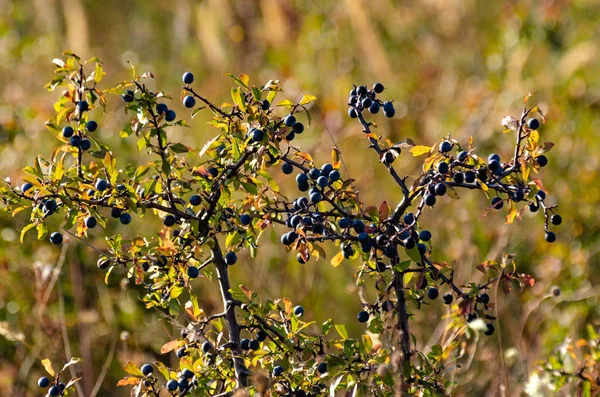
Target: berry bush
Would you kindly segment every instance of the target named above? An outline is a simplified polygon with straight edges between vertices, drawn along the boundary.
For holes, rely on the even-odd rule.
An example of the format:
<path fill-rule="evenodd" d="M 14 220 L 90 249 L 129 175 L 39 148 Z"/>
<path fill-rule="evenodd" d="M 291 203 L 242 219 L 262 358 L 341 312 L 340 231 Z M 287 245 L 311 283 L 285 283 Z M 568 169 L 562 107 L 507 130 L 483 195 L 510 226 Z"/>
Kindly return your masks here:
<path fill-rule="evenodd" d="M 174 99 L 166 93 L 149 91 L 146 82 L 155 77 L 149 73 L 138 74 L 134 67 L 132 80 L 107 89 L 99 88 L 104 75 L 100 59 L 84 61 L 69 51 L 55 61 L 55 77 L 46 87 L 61 94 L 54 106 L 57 115 L 45 125 L 56 136 L 57 146 L 49 153 L 36 157 L 19 184 L 8 179 L 0 191 L 7 212 L 30 214 L 20 238 L 35 229 L 38 239 L 60 246 L 66 239 L 86 241 L 88 231 L 116 221 L 131 228 L 131 236 L 105 235 L 106 246 L 92 248 L 98 252 L 97 267 L 109 276 L 121 271 L 144 291 L 140 298 L 147 309 L 156 311 L 180 328 L 180 336 L 163 344 L 164 360 L 138 366 L 129 361 L 124 368 L 125 377 L 114 387 L 130 387 L 134 396 L 176 395 L 219 396 L 247 395 L 318 396 L 346 391 L 350 395 L 445 395 L 453 389 L 452 371 L 465 357 L 465 336 L 472 334 L 492 335 L 497 332 L 490 288 L 497 284 L 508 294 L 514 284 L 524 289 L 535 281 L 517 269 L 510 254 L 498 262 L 488 261 L 477 268 L 487 276 L 484 283 L 455 283 L 453 266 L 431 259 L 436 242 L 435 225 L 423 225 L 420 216 L 446 197 L 456 201 L 460 194 L 481 193 L 488 202 L 486 212 L 505 211 L 508 225 L 519 219 L 525 211 L 539 212 L 546 242 L 557 240 L 554 227 L 562 223 L 538 176 L 553 144 L 539 140 L 545 117 L 537 107 L 529 107 L 527 95 L 520 116 L 501 119 L 504 132 L 513 136 L 515 149 L 511 158 L 477 153 L 472 139 L 462 143 L 448 135 L 429 145 L 418 145 L 409 140 L 397 144 L 377 134 L 376 118 L 395 116 L 394 104 L 382 83 L 352 87 L 348 101 L 348 115 L 363 132 L 374 161 L 386 168 L 403 197 L 395 206 L 364 204 L 353 180 L 344 175 L 340 150 L 332 148 L 331 159 L 315 159 L 293 143 L 297 135 L 310 133 L 310 106 L 317 98 L 307 94 L 297 101 L 275 100 L 281 91 L 278 80 L 252 85 L 248 76 L 227 75 L 232 79 L 231 102 L 219 105 L 194 89 L 194 73 L 185 72 L 179 97 L 192 119 L 200 112 L 211 112 L 214 137 L 199 149 L 171 140 L 169 132 L 174 126 L 191 127 L 169 106 Z M 237 253 L 245 249 L 251 257 L 260 257 L 260 238 L 273 227 L 282 243 L 301 265 L 312 260 L 353 267 L 363 307 L 356 307 L 356 321 L 364 325 L 364 335 L 356 340 L 335 318 L 304 321 L 312 308 L 299 306 L 287 298 L 266 297 L 243 286 L 231 286 L 230 273 L 244 270 Z M 131 119 L 119 132 L 122 139 L 133 140 L 150 161 L 123 165 L 117 152 L 102 142 L 102 125 L 93 120 L 116 97 Z M 419 349 L 420 335 L 411 334 L 411 317 L 418 310 L 426 311 L 437 301 L 446 306 L 451 320 L 446 343 Z M 42 362 L 50 377 L 39 378 L 38 386 L 49 396 L 70 395 L 79 380 L 65 371 L 80 360 L 74 357 L 58 373 L 48 359 Z M 219 288 L 223 306 L 214 311 L 200 306 L 198 278 L 203 280 L 202 288 Z M 420 175 L 403 175 L 398 171 L 405 156 L 424 157 Z M 162 225 L 155 230 L 141 230 L 135 226 L 140 217 L 158 217 Z M 295 178 L 297 190 L 282 192 L 276 179 Z M 332 246 L 338 252 L 327 258 Z"/>

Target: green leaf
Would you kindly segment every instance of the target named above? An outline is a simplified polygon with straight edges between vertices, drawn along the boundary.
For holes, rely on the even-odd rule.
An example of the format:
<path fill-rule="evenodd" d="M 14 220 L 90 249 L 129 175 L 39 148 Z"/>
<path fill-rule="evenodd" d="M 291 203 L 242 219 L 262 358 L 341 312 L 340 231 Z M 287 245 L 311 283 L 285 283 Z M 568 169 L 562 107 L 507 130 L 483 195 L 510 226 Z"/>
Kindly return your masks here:
<path fill-rule="evenodd" d="M 175 143 L 170 146 L 171 150 L 177 153 L 184 153 L 189 151 L 189 148 L 186 146 L 180 143 Z"/>
<path fill-rule="evenodd" d="M 254 195 L 258 194 L 258 190 L 256 185 L 254 183 L 250 182 L 240 182 L 245 190 L 249 193 L 254 194 Z"/>

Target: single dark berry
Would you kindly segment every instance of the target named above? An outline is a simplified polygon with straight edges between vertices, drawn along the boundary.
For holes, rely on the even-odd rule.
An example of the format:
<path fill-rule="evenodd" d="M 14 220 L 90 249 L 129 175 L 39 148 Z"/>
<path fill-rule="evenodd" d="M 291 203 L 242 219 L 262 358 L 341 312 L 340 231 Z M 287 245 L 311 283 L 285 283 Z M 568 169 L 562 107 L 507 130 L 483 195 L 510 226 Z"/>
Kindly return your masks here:
<path fill-rule="evenodd" d="M 445 153 L 449 152 L 452 148 L 453 144 L 449 141 L 444 141 L 440 143 L 439 148 L 440 152 Z"/>
<path fill-rule="evenodd" d="M 494 197 L 491 201 L 491 207 L 497 210 L 501 209 L 503 206 L 503 200 L 499 197 Z"/>
<path fill-rule="evenodd" d="M 79 147 L 81 143 L 81 137 L 77 135 L 75 135 L 71 137 L 69 141 L 70 145 L 75 147 Z"/>
<path fill-rule="evenodd" d="M 537 212 L 539 209 L 539 204 L 537 202 L 533 202 L 529 204 L 529 208 L 531 212 Z"/>
<path fill-rule="evenodd" d="M 298 253 L 296 256 L 297 261 L 301 264 L 305 264 L 310 258 L 308 255 L 305 259 L 302 255 L 303 254 Z"/>
<path fill-rule="evenodd" d="M 282 172 L 287 175 L 291 174 L 293 171 L 293 167 L 292 165 L 288 163 L 284 163 L 282 166 Z"/>
<path fill-rule="evenodd" d="M 183 99 L 183 103 L 186 108 L 192 108 L 195 106 L 196 102 L 195 98 L 192 96 L 185 96 Z"/>
<path fill-rule="evenodd" d="M 360 311 L 357 316 L 358 321 L 361 323 L 366 323 L 369 319 L 369 313 L 366 311 Z"/>
<path fill-rule="evenodd" d="M 168 390 L 172 392 L 177 390 L 179 386 L 178 382 L 175 380 L 172 379 L 168 381 L 166 385 Z"/>
<path fill-rule="evenodd" d="M 198 277 L 199 275 L 199 270 L 197 267 L 193 266 L 188 266 L 187 271 L 187 275 L 191 278 L 193 279 Z"/>
<path fill-rule="evenodd" d="M 293 127 L 296 122 L 297 122 L 295 116 L 293 115 L 289 115 L 284 118 L 284 124 L 289 127 Z"/>
<path fill-rule="evenodd" d="M 437 171 L 441 174 L 445 174 L 448 172 L 449 168 L 448 163 L 441 161 L 443 162 L 438 163 L 437 167 Z"/>
<path fill-rule="evenodd" d="M 267 111 L 270 107 L 270 105 L 269 101 L 265 99 L 266 100 L 261 101 L 261 108 L 263 111 Z"/>
<path fill-rule="evenodd" d="M 384 115 L 389 118 L 390 118 L 394 117 L 395 113 L 395 110 L 392 102 L 386 101 L 388 102 L 384 102 L 383 107 Z"/>
<path fill-rule="evenodd" d="M 356 118 L 358 117 L 358 113 L 355 108 L 352 107 L 348 109 L 348 115 L 352 118 Z"/>
<path fill-rule="evenodd" d="M 370 113 L 373 114 L 377 114 L 380 110 L 380 106 L 378 102 L 377 101 L 373 101 L 369 108 L 368 108 Z"/>
<path fill-rule="evenodd" d="M 60 245 L 63 241 L 63 235 L 58 232 L 53 232 L 50 236 L 50 240 L 53 244 L 58 245 Z"/>
<path fill-rule="evenodd" d="M 92 216 L 87 216 L 89 217 L 85 218 L 85 223 L 86 227 L 90 228 L 94 228 L 97 224 L 97 222 L 96 218 Z"/>
<path fill-rule="evenodd" d="M 402 242 L 406 249 L 410 249 L 414 248 L 416 244 L 414 239 L 411 237 L 408 238 L 403 240 Z"/>
<path fill-rule="evenodd" d="M 461 162 L 463 162 L 467 159 L 468 155 L 468 152 L 464 151 L 461 151 L 457 156 L 457 160 Z"/>
<path fill-rule="evenodd" d="M 249 342 L 249 348 L 254 351 L 259 350 L 260 346 L 260 342 L 258 340 L 252 339 Z"/>
<path fill-rule="evenodd" d="M 378 94 L 382 93 L 384 91 L 384 87 L 383 84 L 379 83 L 375 83 L 373 86 L 373 91 Z"/>
<path fill-rule="evenodd" d="M 551 216 L 550 220 L 553 225 L 560 225 L 562 222 L 562 217 L 560 215 L 556 214 Z"/>
<path fill-rule="evenodd" d="M 325 362 L 320 362 L 317 367 L 317 371 L 321 374 L 324 374 L 328 372 L 327 363 Z"/>
<path fill-rule="evenodd" d="M 183 74 L 182 79 L 183 83 L 186 84 L 192 84 L 194 80 L 194 76 L 191 72 L 187 72 Z"/>
<path fill-rule="evenodd" d="M 38 379 L 38 386 L 41 388 L 46 388 L 50 385 L 50 381 L 47 377 L 43 376 Z"/>
<path fill-rule="evenodd" d="M 385 263 L 381 261 L 377 261 L 376 264 L 376 270 L 381 273 L 386 271 L 387 267 Z"/>
<path fill-rule="evenodd" d="M 447 305 L 451 304 L 453 301 L 453 295 L 449 293 L 445 294 L 444 293 L 442 300 L 443 298 L 443 302 Z"/>
<path fill-rule="evenodd" d="M 86 128 L 89 132 L 93 132 L 97 130 L 98 125 L 96 121 L 91 120 L 86 123 Z"/>
<path fill-rule="evenodd" d="M 466 171 L 464 174 L 464 178 L 465 182 L 470 183 L 471 183 L 475 182 L 476 176 L 474 172 L 472 171 Z"/>
<path fill-rule="evenodd" d="M 306 173 L 301 173 L 296 176 L 296 182 L 299 184 L 303 183 L 307 183 L 308 181 L 308 175 L 304 174 Z"/>
<path fill-rule="evenodd" d="M 316 180 L 321 176 L 321 172 L 320 170 L 316 168 L 313 168 L 309 170 L 308 175 L 312 180 Z"/>
<path fill-rule="evenodd" d="M 168 108 L 168 106 L 167 105 L 163 103 L 160 103 L 156 105 L 156 110 L 157 114 L 161 115 L 166 112 L 167 112 Z"/>
<path fill-rule="evenodd" d="M 477 299 L 478 299 L 478 301 L 484 304 L 488 304 L 490 300 L 490 298 L 488 294 L 487 293 L 483 293 L 479 295 Z"/>
<path fill-rule="evenodd" d="M 124 102 L 128 103 L 133 102 L 134 98 L 134 96 L 129 94 L 122 94 L 122 98 Z"/>
<path fill-rule="evenodd" d="M 428 290 L 427 294 L 429 299 L 434 300 L 439 296 L 439 291 L 438 289 L 434 287 L 430 287 Z"/>
<path fill-rule="evenodd" d="M 194 195 L 190 197 L 189 202 L 191 205 L 195 206 L 200 205 L 201 201 L 201 197 L 198 195 Z"/>
<path fill-rule="evenodd" d="M 102 179 L 97 179 L 96 184 L 95 182 L 95 187 L 97 191 L 101 191 L 101 192 L 107 189 L 108 185 L 108 183 L 106 180 Z"/>
<path fill-rule="evenodd" d="M 187 355 L 187 352 L 185 347 L 182 347 L 177 350 L 176 354 L 178 358 L 181 358 Z"/>
<path fill-rule="evenodd" d="M 77 103 L 77 107 L 81 112 L 86 111 L 89 109 L 89 106 L 87 101 L 80 101 Z"/>
<path fill-rule="evenodd" d="M 495 330 L 495 328 L 493 324 L 487 324 L 486 327 L 486 331 L 485 329 L 484 333 L 486 336 L 490 336 L 494 334 Z"/>
<path fill-rule="evenodd" d="M 79 145 L 82 150 L 85 151 L 89 150 L 91 147 L 91 141 L 88 139 L 85 138 L 81 140 L 80 145 Z"/>
<path fill-rule="evenodd" d="M 111 209 L 111 217 L 115 218 L 119 218 L 121 216 L 122 212 L 122 210 L 118 208 L 114 207 L 112 208 Z"/>
<path fill-rule="evenodd" d="M 501 159 L 499 155 L 494 153 L 495 154 L 490 154 L 488 157 L 488 164 L 494 161 L 498 162 L 499 164 L 501 161 Z"/>
<path fill-rule="evenodd" d="M 74 129 L 70 126 L 65 126 L 62 131 L 63 137 L 68 138 L 72 137 L 74 133 Z"/>
<path fill-rule="evenodd" d="M 543 191 L 541 190 L 536 193 L 536 198 L 537 196 L 538 200 L 545 200 L 546 198 L 546 193 Z"/>
<path fill-rule="evenodd" d="M 366 97 L 362 99 L 361 103 L 364 109 L 370 108 L 373 102 L 369 97 Z"/>
<path fill-rule="evenodd" d="M 366 87 L 361 85 L 362 86 L 357 87 L 356 91 L 359 96 L 363 96 L 367 94 L 368 91 Z"/>
<path fill-rule="evenodd" d="M 434 188 L 435 194 L 439 196 L 443 196 L 447 191 L 447 186 L 443 183 L 437 183 Z"/>
<path fill-rule="evenodd" d="M 265 341 L 267 338 L 267 333 L 263 330 L 259 330 L 256 334 L 256 335 L 255 339 L 261 342 Z"/>
<path fill-rule="evenodd" d="M 131 215 L 127 213 L 122 213 L 119 218 L 121 223 L 121 224 L 126 225 L 130 223 L 131 221 Z"/>
<path fill-rule="evenodd" d="M 212 346 L 210 342 L 207 341 L 203 343 L 201 347 L 203 353 L 208 353 L 212 348 Z"/>
<path fill-rule="evenodd" d="M 153 373 L 153 368 L 151 364 L 145 364 L 141 366 L 141 371 L 145 377 Z"/>
<path fill-rule="evenodd" d="M 394 154 L 390 151 L 387 151 L 384 155 L 382 161 L 385 164 L 391 164 L 394 162 L 395 158 Z"/>
<path fill-rule="evenodd" d="M 455 173 L 453 176 L 453 181 L 458 184 L 462 184 L 464 181 L 464 174 L 462 173 Z"/>
<path fill-rule="evenodd" d="M 548 231 L 545 235 L 545 240 L 550 243 L 552 243 L 556 241 L 556 236 L 554 232 Z"/>
<path fill-rule="evenodd" d="M 293 132 L 297 134 L 299 134 L 303 133 L 304 129 L 304 125 L 300 122 L 296 122 L 293 126 Z"/>
<path fill-rule="evenodd" d="M 273 369 L 273 376 L 277 377 L 282 375 L 284 372 L 284 368 L 281 366 L 275 366 Z"/>
<path fill-rule="evenodd" d="M 249 350 L 249 344 L 250 340 L 246 338 L 244 338 L 240 340 L 240 346 L 242 350 Z"/>
<path fill-rule="evenodd" d="M 423 241 L 428 241 L 430 240 L 432 236 L 430 231 L 428 230 L 422 230 L 419 235 L 419 238 Z"/>
<path fill-rule="evenodd" d="M 360 220 L 355 220 L 354 222 L 353 220 L 352 226 L 356 233 L 361 233 L 365 231 L 365 227 L 364 222 L 363 222 Z"/>
<path fill-rule="evenodd" d="M 246 214 L 242 214 L 240 217 L 240 223 L 245 226 L 249 225 L 251 223 L 251 219 L 250 215 Z"/>
<path fill-rule="evenodd" d="M 546 156 L 545 155 L 541 155 L 535 158 L 540 167 L 544 167 L 548 164 L 548 160 Z"/>
<path fill-rule="evenodd" d="M 227 265 L 234 265 L 236 262 L 237 264 L 237 256 L 235 252 L 228 252 L 225 256 L 224 260 Z"/>
<path fill-rule="evenodd" d="M 171 215 L 168 215 L 163 218 L 163 224 L 168 227 L 172 227 L 176 223 L 176 219 L 175 216 Z"/>
<path fill-rule="evenodd" d="M 537 130 L 540 126 L 540 121 L 535 118 L 530 118 L 527 122 L 528 128 L 529 128 L 533 130 Z"/>
<path fill-rule="evenodd" d="M 48 393 L 50 396 L 55 397 L 60 395 L 60 389 L 58 386 L 54 385 L 49 389 Z"/>
<path fill-rule="evenodd" d="M 296 306 L 294 309 L 294 313 L 297 317 L 301 317 L 304 313 L 304 308 L 301 306 Z"/>
<path fill-rule="evenodd" d="M 346 228 L 350 226 L 351 225 L 351 221 L 347 218 L 342 218 L 338 220 L 338 226 L 342 228 Z"/>
<path fill-rule="evenodd" d="M 334 170 L 330 172 L 329 177 L 330 181 L 333 182 L 334 182 L 340 179 L 340 174 L 338 170 Z"/>
<path fill-rule="evenodd" d="M 165 121 L 170 122 L 174 121 L 176 118 L 176 112 L 173 110 L 167 110 L 165 114 Z"/>
<path fill-rule="evenodd" d="M 436 197 L 432 194 L 428 194 L 424 196 L 425 204 L 428 206 L 434 206 L 436 202 Z"/>

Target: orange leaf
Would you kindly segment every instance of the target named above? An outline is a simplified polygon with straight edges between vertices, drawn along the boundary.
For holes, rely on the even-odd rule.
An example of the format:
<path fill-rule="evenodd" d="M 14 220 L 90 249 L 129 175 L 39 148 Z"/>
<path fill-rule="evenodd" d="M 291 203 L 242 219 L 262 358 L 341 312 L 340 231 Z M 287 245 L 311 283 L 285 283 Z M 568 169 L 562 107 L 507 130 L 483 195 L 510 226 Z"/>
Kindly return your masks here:
<path fill-rule="evenodd" d="M 117 386 L 122 386 L 137 385 L 140 381 L 140 379 L 135 377 L 128 377 L 118 381 Z"/>
<path fill-rule="evenodd" d="M 379 207 L 379 217 L 380 219 L 384 219 L 388 217 L 390 209 L 386 201 L 383 201 Z"/>
<path fill-rule="evenodd" d="M 160 350 L 161 354 L 165 354 L 180 347 L 181 345 L 185 344 L 185 341 L 181 340 L 173 340 L 169 342 L 168 342 L 162 346 Z"/>

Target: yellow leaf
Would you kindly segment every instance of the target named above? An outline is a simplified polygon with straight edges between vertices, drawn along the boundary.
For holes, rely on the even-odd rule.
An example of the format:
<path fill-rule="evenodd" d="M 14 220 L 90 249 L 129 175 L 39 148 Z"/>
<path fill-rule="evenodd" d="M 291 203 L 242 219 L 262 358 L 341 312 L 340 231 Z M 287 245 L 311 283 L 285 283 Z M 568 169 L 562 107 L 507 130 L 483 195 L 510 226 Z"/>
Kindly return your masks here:
<path fill-rule="evenodd" d="M 477 179 L 479 183 L 480 184 L 482 189 L 484 192 L 488 192 L 489 190 L 488 186 L 482 181 L 478 179 Z"/>
<path fill-rule="evenodd" d="M 313 161 L 312 157 L 307 153 L 302 152 L 298 152 L 294 154 L 294 156 L 299 157 L 307 161 L 312 163 Z"/>
<path fill-rule="evenodd" d="M 331 265 L 334 267 L 338 267 L 344 259 L 344 255 L 342 251 L 341 251 L 331 259 Z"/>
<path fill-rule="evenodd" d="M 331 154 L 332 158 L 332 164 L 334 169 L 339 169 L 341 165 L 340 158 L 340 154 L 339 150 L 335 147 L 333 147 L 332 150 Z"/>
<path fill-rule="evenodd" d="M 305 94 L 302 98 L 299 104 L 301 105 L 305 105 L 310 103 L 316 100 L 318 98 L 314 96 L 309 94 Z"/>
<path fill-rule="evenodd" d="M 506 224 L 512 224 L 517 214 L 517 209 L 515 205 L 514 205 L 511 200 L 511 208 L 510 212 L 506 217 Z"/>
<path fill-rule="evenodd" d="M 50 360 L 46 358 L 47 359 L 43 359 L 41 362 L 43 366 L 49 374 L 53 377 L 55 376 L 55 373 L 52 367 L 52 364 Z"/>
<path fill-rule="evenodd" d="M 248 75 L 244 74 L 240 74 L 240 79 L 244 85 L 248 88 L 249 81 L 250 79 Z"/>
<path fill-rule="evenodd" d="M 132 375 L 140 376 L 144 376 L 143 375 L 141 371 L 133 362 L 129 361 L 124 365 L 124 370 L 128 373 Z"/>
<path fill-rule="evenodd" d="M 410 149 L 410 153 L 414 156 L 416 157 L 421 155 L 429 153 L 431 149 L 430 147 L 426 146 L 418 145 L 420 146 L 414 146 L 414 147 Z"/>

